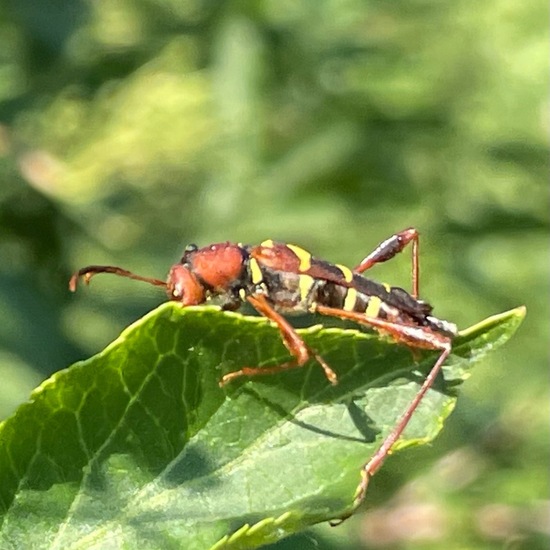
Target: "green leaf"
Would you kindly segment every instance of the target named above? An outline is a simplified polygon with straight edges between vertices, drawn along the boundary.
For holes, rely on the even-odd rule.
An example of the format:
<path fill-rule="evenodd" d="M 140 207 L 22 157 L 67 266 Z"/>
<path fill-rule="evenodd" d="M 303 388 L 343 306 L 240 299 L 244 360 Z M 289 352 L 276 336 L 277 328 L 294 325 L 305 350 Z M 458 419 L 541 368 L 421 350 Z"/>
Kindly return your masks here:
<path fill-rule="evenodd" d="M 266 320 L 222 312 L 212 307 L 185 308 L 168 302 L 131 326 L 102 352 L 53 376 L 33 392 L 30 400 L 0 426 L 0 499 L 2 547 L 25 548 L 250 548 L 273 541 L 317 522 L 340 516 L 350 509 L 362 464 L 370 457 L 403 412 L 437 356 L 431 352 L 412 355 L 408 349 L 374 335 L 354 330 L 314 327 L 300 332 L 309 345 L 321 354 L 339 375 L 339 385 L 330 386 L 316 362 L 292 371 L 235 382 L 222 389 L 218 383 L 222 375 L 244 366 L 277 364 L 288 357 L 276 328 Z M 474 360 L 506 341 L 521 323 L 526 310 L 520 308 L 488 319 L 457 336 L 442 379 L 427 393 L 399 443 L 399 448 L 432 441 L 454 407 L 456 386 L 465 379 Z"/>

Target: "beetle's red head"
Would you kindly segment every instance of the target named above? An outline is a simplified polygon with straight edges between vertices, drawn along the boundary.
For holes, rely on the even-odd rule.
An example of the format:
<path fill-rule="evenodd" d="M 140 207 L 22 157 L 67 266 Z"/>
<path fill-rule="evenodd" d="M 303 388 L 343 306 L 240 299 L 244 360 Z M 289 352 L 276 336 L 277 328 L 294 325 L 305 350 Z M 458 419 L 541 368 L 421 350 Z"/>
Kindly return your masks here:
<path fill-rule="evenodd" d="M 175 264 L 170 270 L 168 277 L 166 286 L 169 299 L 180 302 L 183 306 L 196 305 L 203 303 L 206 299 L 204 287 L 188 267 L 184 264 Z"/>

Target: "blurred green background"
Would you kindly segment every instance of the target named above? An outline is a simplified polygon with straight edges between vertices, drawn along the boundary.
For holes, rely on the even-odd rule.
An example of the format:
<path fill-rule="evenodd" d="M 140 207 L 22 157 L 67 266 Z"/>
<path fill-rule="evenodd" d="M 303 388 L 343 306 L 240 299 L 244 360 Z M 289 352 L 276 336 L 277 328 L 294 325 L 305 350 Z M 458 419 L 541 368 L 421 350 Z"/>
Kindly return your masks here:
<path fill-rule="evenodd" d="M 0 410 L 3 419 L 48 375 L 100 350 L 124 327 L 163 300 L 157 289 L 107 276 L 74 296 L 66 290 L 70 272 L 86 264 L 110 263 L 161 279 L 187 243 L 207 244 L 226 240 L 254 243 L 268 238 L 297 243 L 323 258 L 353 266 L 382 239 L 410 225 L 421 230 L 421 295 L 435 305 L 435 314 L 464 328 L 487 316 L 525 303 L 528 317 L 516 337 L 502 350 L 479 365 L 445 431 L 432 448 L 396 455 L 372 482 L 365 512 L 339 528 L 319 527 L 273 546 L 278 549 L 429 548 L 548 548 L 550 531 L 548 414 L 549 252 L 547 48 L 547 6 L 540 1 L 525 3 L 508 0 L 470 1 L 282 0 L 220 2 L 192 0 L 8 0 L 0 6 Z M 410 288 L 409 254 L 374 269 L 371 276 Z"/>

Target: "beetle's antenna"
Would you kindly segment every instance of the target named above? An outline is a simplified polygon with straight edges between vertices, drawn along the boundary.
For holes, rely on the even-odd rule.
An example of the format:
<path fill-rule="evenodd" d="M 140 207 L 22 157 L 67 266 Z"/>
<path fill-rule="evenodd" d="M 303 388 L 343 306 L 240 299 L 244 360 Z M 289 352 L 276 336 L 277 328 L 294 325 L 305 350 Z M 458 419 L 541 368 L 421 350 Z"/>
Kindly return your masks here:
<path fill-rule="evenodd" d="M 128 278 L 145 282 L 157 286 L 166 287 L 166 282 L 158 279 L 141 276 L 116 266 L 104 266 L 92 265 L 83 268 L 73 274 L 69 282 L 69 288 L 71 292 L 76 292 L 77 284 L 80 278 L 84 278 L 85 283 L 88 284 L 93 276 L 100 273 L 109 273 Z"/>

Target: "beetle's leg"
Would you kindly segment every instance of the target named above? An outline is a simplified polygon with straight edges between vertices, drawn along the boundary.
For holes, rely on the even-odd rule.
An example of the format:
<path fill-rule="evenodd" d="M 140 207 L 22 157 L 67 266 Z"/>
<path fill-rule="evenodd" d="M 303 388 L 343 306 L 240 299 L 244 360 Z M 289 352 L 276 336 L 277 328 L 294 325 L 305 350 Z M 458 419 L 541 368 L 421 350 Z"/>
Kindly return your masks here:
<path fill-rule="evenodd" d="M 302 367 L 313 356 L 324 370 L 327 379 L 333 384 L 337 384 L 337 377 L 335 373 L 322 357 L 309 348 L 286 319 L 272 308 L 263 295 L 255 295 L 247 298 L 251 305 L 260 313 L 275 323 L 279 328 L 284 344 L 293 356 L 294 360 L 281 364 L 269 367 L 244 367 L 237 371 L 229 373 L 223 376 L 220 382 L 220 387 L 234 379 L 243 376 L 250 376 L 274 374 L 285 370 Z"/>
<path fill-rule="evenodd" d="M 384 262 L 389 260 L 399 253 L 412 241 L 412 294 L 414 298 L 418 298 L 419 294 L 419 232 L 414 228 L 408 228 L 393 235 L 379 244 L 373 251 L 361 261 L 359 265 L 355 267 L 353 271 L 357 273 L 362 273 L 376 264 Z"/>
<path fill-rule="evenodd" d="M 439 350 L 441 353 L 426 377 L 422 385 L 392 430 L 372 457 L 363 466 L 361 470 L 361 479 L 356 490 L 352 511 L 356 509 L 364 499 L 370 478 L 378 471 L 390 453 L 393 446 L 402 434 L 418 406 L 427 392 L 431 388 L 451 350 L 451 338 L 429 330 L 423 327 L 403 325 L 386 321 L 376 318 L 366 316 L 358 312 L 352 312 L 318 305 L 316 309 L 321 314 L 343 318 L 371 326 L 378 330 L 390 335 L 396 342 L 404 344 L 414 349 L 424 349 Z M 341 519 L 341 522 L 348 517 L 351 513 Z"/>

